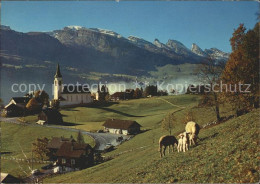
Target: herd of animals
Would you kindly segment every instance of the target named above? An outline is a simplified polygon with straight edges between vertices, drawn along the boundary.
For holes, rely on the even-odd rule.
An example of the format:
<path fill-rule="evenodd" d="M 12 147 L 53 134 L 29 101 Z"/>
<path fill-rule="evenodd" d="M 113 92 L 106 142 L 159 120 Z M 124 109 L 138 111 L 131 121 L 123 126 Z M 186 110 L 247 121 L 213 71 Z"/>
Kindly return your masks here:
<path fill-rule="evenodd" d="M 172 145 L 172 149 L 174 152 L 174 145 L 177 145 L 177 151 L 180 152 L 185 152 L 189 150 L 189 146 L 193 145 L 192 144 L 196 145 L 197 143 L 198 135 L 200 130 L 200 126 L 196 123 L 192 121 L 191 121 L 187 123 L 185 128 L 185 132 L 182 133 L 178 135 L 178 140 L 173 136 L 172 135 L 168 135 L 162 136 L 159 140 L 159 147 L 160 157 L 165 156 L 165 151 L 168 146 L 169 148 L 169 154 L 170 152 L 170 148 Z"/>

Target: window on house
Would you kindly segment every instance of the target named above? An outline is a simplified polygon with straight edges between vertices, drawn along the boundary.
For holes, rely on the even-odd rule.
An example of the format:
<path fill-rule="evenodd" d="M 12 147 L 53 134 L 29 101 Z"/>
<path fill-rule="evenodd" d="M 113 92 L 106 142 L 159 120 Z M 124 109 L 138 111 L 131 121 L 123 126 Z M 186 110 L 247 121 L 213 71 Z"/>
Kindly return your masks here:
<path fill-rule="evenodd" d="M 75 165 L 75 159 L 71 159 L 71 165 Z"/>
<path fill-rule="evenodd" d="M 66 159 L 62 158 L 62 164 L 66 164 Z"/>

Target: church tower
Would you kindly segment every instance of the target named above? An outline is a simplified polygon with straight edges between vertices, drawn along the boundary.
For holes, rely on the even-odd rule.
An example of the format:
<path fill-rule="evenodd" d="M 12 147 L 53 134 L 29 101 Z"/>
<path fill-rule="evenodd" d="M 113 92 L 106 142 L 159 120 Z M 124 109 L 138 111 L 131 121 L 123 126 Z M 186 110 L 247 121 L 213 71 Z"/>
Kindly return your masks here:
<path fill-rule="evenodd" d="M 58 63 L 56 73 L 54 77 L 54 93 L 53 91 L 54 95 L 54 100 L 58 100 L 62 91 L 62 76 L 60 72 L 60 68 Z"/>

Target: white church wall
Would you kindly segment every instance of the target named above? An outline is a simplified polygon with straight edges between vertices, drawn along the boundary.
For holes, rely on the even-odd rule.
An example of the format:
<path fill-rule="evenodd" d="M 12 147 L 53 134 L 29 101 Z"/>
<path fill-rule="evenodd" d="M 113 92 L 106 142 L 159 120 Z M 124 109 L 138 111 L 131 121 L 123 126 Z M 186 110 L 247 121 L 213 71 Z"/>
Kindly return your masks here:
<path fill-rule="evenodd" d="M 89 93 L 81 93 L 79 94 L 61 94 L 61 96 L 65 99 L 64 101 L 60 101 L 60 106 L 72 105 L 83 104 L 91 103 L 92 101 L 91 94 Z"/>

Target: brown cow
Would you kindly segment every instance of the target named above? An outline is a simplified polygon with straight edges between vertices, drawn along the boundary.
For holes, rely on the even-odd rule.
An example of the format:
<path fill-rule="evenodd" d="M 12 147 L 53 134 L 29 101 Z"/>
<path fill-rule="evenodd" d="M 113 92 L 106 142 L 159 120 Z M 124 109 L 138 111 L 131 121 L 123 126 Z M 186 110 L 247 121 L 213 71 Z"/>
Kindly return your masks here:
<path fill-rule="evenodd" d="M 174 152 L 174 146 L 175 144 L 178 145 L 178 141 L 177 140 L 174 136 L 166 135 L 167 136 L 162 136 L 159 140 L 159 147 L 160 157 L 162 157 L 162 148 L 164 145 L 163 154 L 165 157 L 165 151 L 167 147 L 168 145 L 169 147 L 169 154 L 170 152 L 170 147 L 172 144 L 173 150 Z"/>

